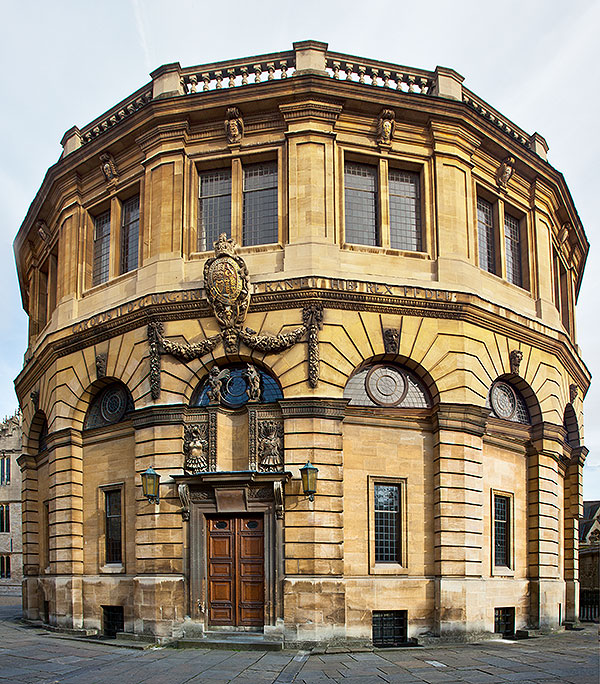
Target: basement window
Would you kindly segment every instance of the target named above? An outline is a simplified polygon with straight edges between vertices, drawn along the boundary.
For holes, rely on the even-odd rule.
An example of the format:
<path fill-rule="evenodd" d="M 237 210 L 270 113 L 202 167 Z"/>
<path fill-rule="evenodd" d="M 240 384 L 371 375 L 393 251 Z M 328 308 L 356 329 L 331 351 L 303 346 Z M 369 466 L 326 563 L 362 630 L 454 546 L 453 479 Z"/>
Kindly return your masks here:
<path fill-rule="evenodd" d="M 400 610 L 396 611 L 373 611 L 372 616 L 372 639 L 374 647 L 392 647 L 404 645 L 408 644 L 407 615 L 407 610 Z"/>

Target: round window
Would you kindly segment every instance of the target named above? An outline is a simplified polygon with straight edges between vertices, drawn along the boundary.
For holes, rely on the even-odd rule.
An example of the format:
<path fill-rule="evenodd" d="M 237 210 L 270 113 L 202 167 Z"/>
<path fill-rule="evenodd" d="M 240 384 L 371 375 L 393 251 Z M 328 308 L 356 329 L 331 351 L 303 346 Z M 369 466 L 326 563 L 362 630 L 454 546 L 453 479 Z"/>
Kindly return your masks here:
<path fill-rule="evenodd" d="M 365 379 L 365 388 L 368 395 L 371 400 L 378 405 L 390 407 L 399 405 L 406 396 L 408 389 L 408 384 L 404 375 L 400 370 L 392 366 L 380 365 L 375 365 L 368 373 Z"/>

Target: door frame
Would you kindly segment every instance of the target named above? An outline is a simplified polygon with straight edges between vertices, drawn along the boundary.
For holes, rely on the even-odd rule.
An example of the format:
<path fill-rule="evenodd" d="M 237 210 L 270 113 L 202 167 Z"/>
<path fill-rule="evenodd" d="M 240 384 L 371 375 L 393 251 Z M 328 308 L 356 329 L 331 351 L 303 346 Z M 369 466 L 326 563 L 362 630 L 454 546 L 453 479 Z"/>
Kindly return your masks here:
<path fill-rule="evenodd" d="M 244 515 L 261 514 L 264 521 L 264 632 L 283 626 L 283 491 L 285 483 L 292 477 L 290 472 L 268 473 L 248 471 L 231 473 L 209 472 L 191 476 L 174 476 L 179 484 L 187 484 L 189 495 L 189 522 L 183 525 L 188 528 L 184 550 L 184 571 L 188 592 L 188 609 L 190 617 L 205 630 L 212 629 L 208 620 L 207 515 Z M 245 628 L 231 627 L 232 632 Z"/>

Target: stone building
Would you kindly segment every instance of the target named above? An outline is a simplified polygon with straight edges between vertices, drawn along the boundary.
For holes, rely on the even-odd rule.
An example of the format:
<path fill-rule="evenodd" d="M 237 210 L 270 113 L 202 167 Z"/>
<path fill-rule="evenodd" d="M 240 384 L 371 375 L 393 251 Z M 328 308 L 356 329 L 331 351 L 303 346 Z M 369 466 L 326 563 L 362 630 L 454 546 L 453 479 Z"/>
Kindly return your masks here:
<path fill-rule="evenodd" d="M 583 460 L 580 410 L 590 379 L 576 344 L 574 315 L 589 244 L 564 179 L 546 160 L 547 145 L 539 133 L 528 134 L 464 86 L 462 77 L 448 67 L 427 71 L 331 52 L 325 43 L 304 40 L 289 51 L 187 68 L 168 63 L 152 73 L 150 82 L 85 127 L 65 133 L 61 159 L 50 168 L 14 241 L 22 296 L 31 325 L 24 369 L 15 382 L 24 414 L 24 473 L 25 613 L 57 626 L 192 638 L 243 629 L 288 643 L 403 643 L 410 639 L 466 638 L 527 627 L 549 629 L 578 615 L 577 549 Z M 145 497 L 141 479 L 160 475 L 158 496 Z M 315 488 L 300 478 L 307 462 L 318 469 Z"/>
<path fill-rule="evenodd" d="M 6 418 L 0 425 L 0 595 L 20 595 L 23 578 L 22 547 L 21 520 L 21 472 L 16 461 L 21 454 L 21 416 L 19 411 L 15 415 Z"/>

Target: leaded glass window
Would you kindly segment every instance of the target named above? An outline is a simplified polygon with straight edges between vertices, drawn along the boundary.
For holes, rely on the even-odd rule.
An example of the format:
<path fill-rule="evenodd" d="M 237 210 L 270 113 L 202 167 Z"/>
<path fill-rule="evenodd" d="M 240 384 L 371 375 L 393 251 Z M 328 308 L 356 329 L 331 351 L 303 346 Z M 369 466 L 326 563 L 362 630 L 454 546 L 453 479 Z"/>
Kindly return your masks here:
<path fill-rule="evenodd" d="M 377 201 L 377 167 L 353 162 L 346 162 L 345 167 L 345 242 L 350 243 L 374 246 L 379 245 L 379 239 Z"/>
<path fill-rule="evenodd" d="M 521 240 L 520 221 L 509 214 L 505 214 L 504 222 L 505 238 L 506 266 L 506 276 L 508 281 L 518 286 L 522 287 L 523 283 L 521 257 Z"/>
<path fill-rule="evenodd" d="M 349 400 L 349 406 L 376 406 L 384 408 L 429 408 L 432 404 L 428 391 L 423 384 L 413 373 L 402 367 L 390 364 L 373 364 L 362 368 L 349 379 L 344 390 L 344 398 Z"/>
<path fill-rule="evenodd" d="M 105 492 L 105 527 L 106 549 L 106 563 L 122 563 L 122 557 L 121 518 L 121 490 L 111 490 Z"/>
<path fill-rule="evenodd" d="M 240 408 L 248 402 L 252 391 L 247 366 L 232 366 L 222 369 L 220 376 L 220 403 L 232 409 Z M 258 378 L 258 395 L 257 402 L 262 403 L 274 403 L 283 398 L 283 394 L 276 380 L 267 373 L 261 369 L 255 368 Z M 210 394 L 211 386 L 209 378 L 200 389 L 196 399 L 192 401 L 192 405 L 207 406 L 210 402 Z"/>
<path fill-rule="evenodd" d="M 139 194 L 123 203 L 122 210 L 121 241 L 121 254 L 120 273 L 125 273 L 137 269 L 138 265 L 139 220 Z"/>
<path fill-rule="evenodd" d="M 477 205 L 478 237 L 479 257 L 479 264 L 480 268 L 496 275 L 497 270 L 496 265 L 495 233 L 493 215 L 493 205 L 489 202 L 481 198 L 477 198 Z"/>
<path fill-rule="evenodd" d="M 271 162 L 244 165 L 243 216 L 243 246 L 275 243 L 278 242 L 278 212 L 277 189 L 277 162 Z"/>
<path fill-rule="evenodd" d="M 527 424 L 531 422 L 527 406 L 519 391 L 506 382 L 502 381 L 496 381 L 492 386 L 485 405 L 492 410 L 495 417 L 520 423 Z"/>
<path fill-rule="evenodd" d="M 103 427 L 118 423 L 126 417 L 134 408 L 133 400 L 127 388 L 119 382 L 115 382 L 104 389 L 95 397 L 88 411 L 84 425 L 86 429 Z"/>
<path fill-rule="evenodd" d="M 390 170 L 388 175 L 389 187 L 390 245 L 392 249 L 397 249 L 411 251 L 422 251 L 421 221 L 420 184 L 419 174 L 414 172 L 395 170 Z"/>
<path fill-rule="evenodd" d="M 213 249 L 213 245 L 221 233 L 225 233 L 227 237 L 231 237 L 231 199 L 232 185 L 230 169 L 217 169 L 200 173 L 199 203 L 198 216 L 198 251 L 208 251 Z"/>
<path fill-rule="evenodd" d="M 107 281 L 109 276 L 110 233 L 110 210 L 101 214 L 94 219 L 93 261 L 93 268 L 92 285 L 95 286 Z"/>
<path fill-rule="evenodd" d="M 494 495 L 494 566 L 510 567 L 510 531 L 509 527 L 510 523 L 510 499 L 508 496 Z"/>
<path fill-rule="evenodd" d="M 375 507 L 374 512 L 375 534 L 375 562 L 399 562 L 400 556 L 400 486 L 393 484 L 374 484 L 374 495 Z"/>

